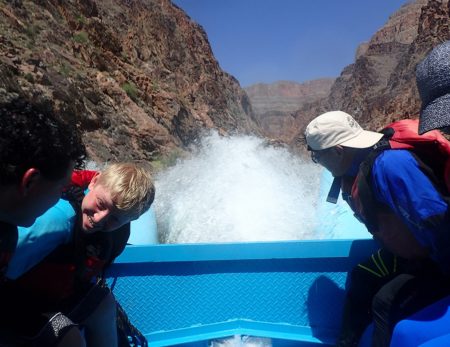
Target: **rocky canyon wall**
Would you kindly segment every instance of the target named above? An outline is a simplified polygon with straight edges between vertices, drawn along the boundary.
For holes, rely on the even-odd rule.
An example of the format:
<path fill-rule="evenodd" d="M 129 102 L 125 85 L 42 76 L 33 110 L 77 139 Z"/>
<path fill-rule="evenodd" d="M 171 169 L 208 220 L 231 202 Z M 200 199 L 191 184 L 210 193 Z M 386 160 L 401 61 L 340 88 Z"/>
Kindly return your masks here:
<path fill-rule="evenodd" d="M 0 0 L 0 98 L 6 99 L 20 93 L 37 102 L 51 104 L 66 121 L 75 123 L 82 132 L 91 159 L 101 162 L 112 160 L 150 160 L 180 148 L 186 148 L 205 129 L 216 129 L 221 133 L 259 133 L 248 97 L 235 78 L 223 71 L 212 53 L 205 31 L 169 0 L 16 0 L 10 1 Z"/>

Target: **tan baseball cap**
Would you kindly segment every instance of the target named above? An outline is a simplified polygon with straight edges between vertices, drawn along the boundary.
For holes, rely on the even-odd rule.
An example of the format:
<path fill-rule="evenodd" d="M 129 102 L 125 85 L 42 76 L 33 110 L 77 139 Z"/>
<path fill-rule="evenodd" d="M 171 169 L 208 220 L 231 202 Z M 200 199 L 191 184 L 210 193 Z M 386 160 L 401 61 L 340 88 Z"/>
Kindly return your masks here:
<path fill-rule="evenodd" d="M 364 130 L 361 127 L 352 116 L 342 111 L 332 111 L 323 114 L 317 117 L 309 123 L 305 131 L 305 136 L 308 146 L 313 150 L 321 150 L 333 147 L 339 145 L 346 147 L 359 148 L 366 148 L 375 145 L 383 136 L 383 134 Z"/>

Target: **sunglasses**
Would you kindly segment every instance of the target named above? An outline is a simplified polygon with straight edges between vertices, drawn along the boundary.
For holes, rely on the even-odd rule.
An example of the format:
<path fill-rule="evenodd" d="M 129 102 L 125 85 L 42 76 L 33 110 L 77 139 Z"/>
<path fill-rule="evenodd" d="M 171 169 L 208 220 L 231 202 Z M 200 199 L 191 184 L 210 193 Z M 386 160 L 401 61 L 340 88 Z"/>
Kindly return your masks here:
<path fill-rule="evenodd" d="M 307 150 L 310 151 L 312 161 L 317 164 L 319 164 L 321 159 L 320 158 L 328 152 L 332 148 L 329 148 L 321 150 L 314 150 L 310 147 L 308 145 Z"/>

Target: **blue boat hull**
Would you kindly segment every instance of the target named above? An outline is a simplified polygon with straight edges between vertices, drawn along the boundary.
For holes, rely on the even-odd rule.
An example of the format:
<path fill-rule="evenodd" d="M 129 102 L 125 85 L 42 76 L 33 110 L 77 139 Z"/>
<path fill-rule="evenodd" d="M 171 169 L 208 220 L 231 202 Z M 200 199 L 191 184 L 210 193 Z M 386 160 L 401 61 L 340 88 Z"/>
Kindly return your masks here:
<path fill-rule="evenodd" d="M 332 345 L 338 332 L 347 276 L 356 263 L 365 258 L 376 248 L 373 240 L 331 240 L 327 241 L 304 241 L 257 243 L 131 246 L 116 260 L 107 275 L 116 297 L 128 313 L 131 320 L 148 338 L 151 346 L 207 346 L 210 340 L 236 335 L 248 335 L 272 338 L 272 346 L 305 346 Z"/>

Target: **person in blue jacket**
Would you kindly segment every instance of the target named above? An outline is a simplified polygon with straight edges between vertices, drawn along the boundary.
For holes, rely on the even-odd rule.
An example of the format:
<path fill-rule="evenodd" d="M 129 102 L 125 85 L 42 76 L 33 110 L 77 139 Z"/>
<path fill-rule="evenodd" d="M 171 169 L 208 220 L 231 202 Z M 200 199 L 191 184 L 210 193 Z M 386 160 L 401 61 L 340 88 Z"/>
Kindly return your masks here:
<path fill-rule="evenodd" d="M 373 319 L 374 323 L 373 346 L 388 346 L 395 323 L 414 312 L 450 293 L 450 250 L 448 202 L 439 182 L 435 181 L 418 158 L 406 149 L 387 149 L 372 157 L 374 146 L 382 140 L 383 134 L 363 130 L 353 117 L 342 111 L 332 111 L 321 115 L 311 121 L 305 130 L 305 138 L 313 160 L 329 170 L 335 178 L 339 178 L 343 197 L 351 206 L 359 220 L 363 221 L 373 236 L 381 245 L 381 249 L 352 271 L 343 315 L 342 329 L 336 346 L 357 346 L 364 329 Z M 363 179 L 367 181 L 368 187 L 364 188 Z"/>
<path fill-rule="evenodd" d="M 43 108 L 33 104 L 21 97 L 17 97 L 0 103 L 0 283 L 3 279 L 3 274 L 8 262 L 14 251 L 17 235 L 17 226 L 31 226 L 36 218 L 57 202 L 61 195 L 63 187 L 69 182 L 74 166 L 81 167 L 86 154 L 85 149 L 77 132 L 69 126 L 57 120 L 52 110 Z"/>
<path fill-rule="evenodd" d="M 81 168 L 86 154 L 85 148 L 78 133 L 75 128 L 58 120 L 54 111 L 47 106 L 31 102 L 22 96 L 0 95 L 0 248 L 0 298 L 7 301 L 11 298 L 2 290 L 5 282 L 4 274 L 9 266 L 9 262 L 15 251 L 18 237 L 18 226 L 26 227 L 32 225 L 37 218 L 58 201 L 61 196 L 63 187 L 70 181 L 71 174 L 74 167 Z M 78 330 L 71 329 L 60 341 L 63 345 L 69 347 L 77 347 L 84 346 L 81 335 Z M 9 332 L 4 327 L 0 325 L 0 344 L 5 343 Z M 55 316 L 50 324 L 60 324 L 59 316 Z"/>
<path fill-rule="evenodd" d="M 113 347 L 118 345 L 116 318 L 116 302 L 108 288 L 95 282 L 105 269 L 125 248 L 130 232 L 130 221 L 136 219 L 150 208 L 154 198 L 154 186 L 149 169 L 133 163 L 118 163 L 109 165 L 102 172 L 88 171 L 75 171 L 72 178 L 72 183 L 65 191 L 61 200 L 38 219 L 32 226 L 22 229 L 17 248 L 6 275 L 9 280 L 6 287 L 14 301 L 2 304 L 3 312 L 8 312 L 10 322 L 0 322 L 8 326 L 23 341 L 36 345 L 55 346 L 59 341 L 59 335 L 63 335 L 64 331 L 55 329 L 56 337 L 49 333 L 45 317 L 52 317 L 55 312 L 60 312 L 67 320 L 68 326 L 83 326 L 87 346 L 106 347 Z M 21 311 L 15 311 L 18 302 L 27 308 L 25 319 Z"/>

